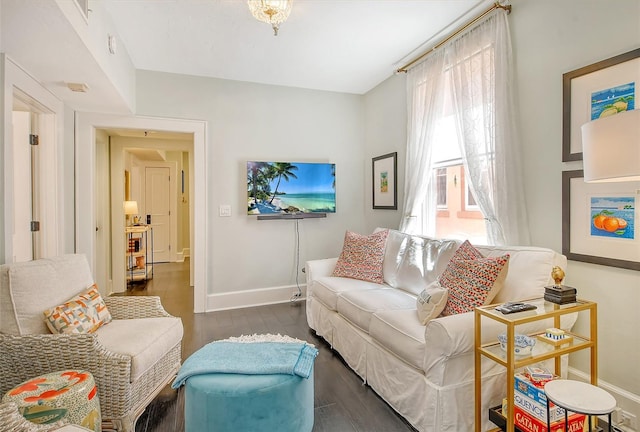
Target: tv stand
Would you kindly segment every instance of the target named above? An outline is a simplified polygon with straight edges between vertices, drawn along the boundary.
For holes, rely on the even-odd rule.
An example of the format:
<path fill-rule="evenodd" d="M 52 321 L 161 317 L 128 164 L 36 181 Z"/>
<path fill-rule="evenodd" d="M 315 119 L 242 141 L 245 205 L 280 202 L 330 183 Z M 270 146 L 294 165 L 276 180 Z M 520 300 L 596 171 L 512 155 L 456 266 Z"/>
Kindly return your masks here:
<path fill-rule="evenodd" d="M 266 220 L 287 219 L 295 219 L 318 218 L 325 218 L 327 213 L 291 213 L 289 214 L 284 214 L 262 215 L 258 215 L 257 220 Z"/>

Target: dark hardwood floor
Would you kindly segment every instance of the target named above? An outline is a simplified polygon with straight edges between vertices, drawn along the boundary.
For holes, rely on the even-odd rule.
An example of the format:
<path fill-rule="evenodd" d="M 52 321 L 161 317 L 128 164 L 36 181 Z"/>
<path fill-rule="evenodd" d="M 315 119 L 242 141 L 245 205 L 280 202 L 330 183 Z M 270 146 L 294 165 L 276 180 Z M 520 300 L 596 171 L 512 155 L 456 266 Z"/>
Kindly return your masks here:
<path fill-rule="evenodd" d="M 245 334 L 264 333 L 285 334 L 314 344 L 320 351 L 315 364 L 314 432 L 375 432 L 415 431 L 412 427 L 380 398 L 370 387 L 363 385 L 362 381 L 324 341 L 307 327 L 304 302 L 281 304 L 200 314 L 193 314 L 193 291 L 189 285 L 188 261 L 184 263 L 155 264 L 154 278 L 143 285 L 135 285 L 128 290 L 126 295 L 159 295 L 165 308 L 172 315 L 181 317 L 185 332 L 182 351 L 184 359 L 204 345 L 212 341 Z M 136 424 L 136 432 L 179 432 L 184 430 L 184 393 L 182 389 L 175 391 L 168 386 L 147 408 Z"/>

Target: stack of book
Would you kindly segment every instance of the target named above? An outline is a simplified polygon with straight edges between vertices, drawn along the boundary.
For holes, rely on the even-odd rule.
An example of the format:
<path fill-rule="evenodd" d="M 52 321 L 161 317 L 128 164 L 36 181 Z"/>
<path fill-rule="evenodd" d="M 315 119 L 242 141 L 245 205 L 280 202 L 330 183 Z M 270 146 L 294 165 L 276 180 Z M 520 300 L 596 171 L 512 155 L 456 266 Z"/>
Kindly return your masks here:
<path fill-rule="evenodd" d="M 551 418 L 551 429 L 549 430 L 547 426 L 547 399 L 544 390 L 544 383 L 549 380 L 538 382 L 533 380 L 525 374 L 515 374 L 515 380 L 514 403 L 514 421 L 518 429 L 524 432 L 565 432 L 565 413 L 563 409 L 551 403 L 549 411 Z M 568 431 L 588 431 L 587 419 L 584 414 L 569 413 L 568 420 L 569 424 Z"/>
<path fill-rule="evenodd" d="M 577 290 L 571 287 L 562 285 L 555 285 L 551 286 L 546 286 L 545 289 L 544 300 L 554 303 L 559 304 L 576 303 L 576 298 Z"/>

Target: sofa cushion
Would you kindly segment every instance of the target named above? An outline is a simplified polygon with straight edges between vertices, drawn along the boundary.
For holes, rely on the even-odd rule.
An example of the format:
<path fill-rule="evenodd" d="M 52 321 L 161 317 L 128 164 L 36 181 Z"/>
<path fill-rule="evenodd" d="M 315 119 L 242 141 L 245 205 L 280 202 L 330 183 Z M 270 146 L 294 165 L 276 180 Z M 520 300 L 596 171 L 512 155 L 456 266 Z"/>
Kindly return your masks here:
<path fill-rule="evenodd" d="M 423 366 L 425 351 L 425 327 L 421 324 L 415 311 L 410 309 L 404 309 L 400 310 L 383 310 L 375 312 L 371 319 L 369 330 L 370 336 L 375 339 L 378 343 L 411 365 L 421 370 Z"/>
<path fill-rule="evenodd" d="M 448 297 L 448 290 L 442 287 L 438 281 L 434 281 L 417 296 L 416 307 L 417 305 L 417 314 L 422 325 L 426 325 L 430 320 L 435 318 L 441 314 L 446 305 Z"/>
<path fill-rule="evenodd" d="M 403 291 L 391 288 L 381 288 L 379 289 L 364 291 L 352 291 L 344 292 L 338 297 L 337 304 L 337 311 L 345 318 L 368 333 L 372 314 L 378 311 L 383 310 L 412 309 L 415 315 L 416 297 Z"/>
<path fill-rule="evenodd" d="M 385 283 L 393 287 L 397 287 L 397 275 L 402 257 L 409 241 L 411 235 L 395 230 L 389 229 L 385 249 L 385 253 L 383 263 L 383 274 Z M 377 228 L 374 232 L 378 232 L 384 230 L 381 228 Z"/>
<path fill-rule="evenodd" d="M 113 320 L 109 325 L 99 328 L 96 333 L 100 343 L 111 352 L 132 356 L 131 377 L 132 382 L 138 379 L 158 361 L 164 357 L 171 349 L 181 342 L 183 334 L 183 328 L 180 318 L 170 317 L 155 317 L 139 319 Z"/>
<path fill-rule="evenodd" d="M 408 234 L 395 230 L 389 229 L 383 265 L 384 282 L 392 287 L 402 289 L 417 296 L 428 285 L 439 278 L 461 242 L 454 240 L 442 240 Z M 383 228 L 376 228 L 375 232 L 379 232 Z"/>
<path fill-rule="evenodd" d="M 85 255 L 64 255 L 57 257 L 33 261 L 3 265 L 0 271 L 3 275 L 0 279 L 0 332 L 14 335 L 37 334 L 50 334 L 41 314 L 46 309 L 63 303 L 93 284 L 93 278 Z"/>
<path fill-rule="evenodd" d="M 84 292 L 79 294 L 63 304 L 46 310 L 43 312 L 46 325 L 52 333 L 89 333 L 94 332 L 100 327 L 111 322 L 112 318 L 108 310 L 104 301 L 98 292 L 97 285 L 93 284 L 91 288 Z"/>
<path fill-rule="evenodd" d="M 417 295 L 433 282 L 437 280 L 447 267 L 450 260 L 454 255 L 460 244 L 454 240 L 439 240 L 415 236 L 411 236 L 401 258 L 395 282 L 395 285 L 390 285 L 396 288 L 402 289 L 412 294 Z"/>
<path fill-rule="evenodd" d="M 509 301 L 516 301 L 544 297 L 544 286 L 553 284 L 551 273 L 553 266 L 557 265 L 566 270 L 567 261 L 566 257 L 550 249 L 530 246 L 478 246 L 476 247 L 485 257 L 495 257 L 510 254 L 509 269 L 503 287 L 492 301 L 496 303 L 501 303 Z"/>
<path fill-rule="evenodd" d="M 384 281 L 382 268 L 386 241 L 388 234 L 388 229 L 365 236 L 349 231 L 345 233 L 343 248 L 334 269 L 333 276 L 352 278 L 382 284 Z"/>
<path fill-rule="evenodd" d="M 381 289 L 381 284 L 346 278 L 327 276 L 315 279 L 312 291 L 315 298 L 319 300 L 329 309 L 335 311 L 337 310 L 337 299 L 341 293 L 351 291 L 368 290 Z"/>
<path fill-rule="evenodd" d="M 448 299 L 443 314 L 450 315 L 472 311 L 477 306 L 488 304 L 502 287 L 508 269 L 509 255 L 493 258 L 486 258 L 466 240 L 457 250 L 440 279 L 440 284 L 449 291 Z"/>

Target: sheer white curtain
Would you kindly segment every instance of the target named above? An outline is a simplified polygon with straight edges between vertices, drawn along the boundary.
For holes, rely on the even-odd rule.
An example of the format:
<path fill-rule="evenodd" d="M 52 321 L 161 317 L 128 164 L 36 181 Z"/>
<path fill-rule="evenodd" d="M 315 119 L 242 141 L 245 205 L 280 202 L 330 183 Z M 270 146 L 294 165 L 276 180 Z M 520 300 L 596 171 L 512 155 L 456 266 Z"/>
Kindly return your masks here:
<path fill-rule="evenodd" d="M 404 195 L 403 218 L 400 225 L 400 230 L 409 233 L 416 233 L 421 227 L 422 221 L 426 219 L 425 228 L 420 230 L 423 234 L 433 236 L 435 231 L 436 204 L 431 172 L 432 145 L 436 122 L 442 114 L 443 90 L 443 72 L 444 52 L 435 52 L 423 62 L 409 70 L 407 74 L 407 99 L 408 103 L 407 142 Z M 427 201 L 426 214 L 423 214 L 422 205 Z"/>
<path fill-rule="evenodd" d="M 516 108 L 512 98 L 512 53 L 507 14 L 498 10 L 476 27 L 451 43 L 445 49 L 445 60 L 450 74 L 456 122 L 463 161 L 470 185 L 487 223 L 487 236 L 490 244 L 505 244 L 526 245 L 530 242 L 520 166 L 520 154 L 514 118 Z"/>

